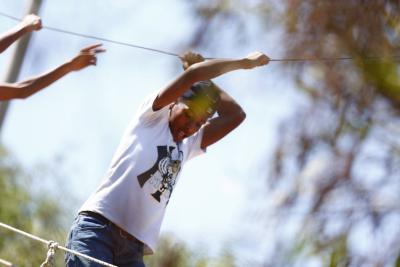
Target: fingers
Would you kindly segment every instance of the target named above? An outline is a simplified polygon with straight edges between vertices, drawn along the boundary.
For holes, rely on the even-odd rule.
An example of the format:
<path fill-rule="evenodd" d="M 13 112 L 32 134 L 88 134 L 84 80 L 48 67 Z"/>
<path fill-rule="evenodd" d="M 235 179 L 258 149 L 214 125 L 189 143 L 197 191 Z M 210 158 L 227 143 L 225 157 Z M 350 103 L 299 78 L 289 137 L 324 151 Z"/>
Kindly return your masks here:
<path fill-rule="evenodd" d="M 269 64 L 270 58 L 263 53 L 256 51 L 257 52 L 253 52 L 248 55 L 247 58 L 248 59 L 252 62 L 253 67 L 257 66 L 261 66 Z"/>
<path fill-rule="evenodd" d="M 103 48 L 101 43 L 98 44 L 94 44 L 86 47 L 80 50 L 79 54 L 70 61 L 70 66 L 73 71 L 78 71 L 87 67 L 91 65 L 96 66 L 97 64 L 97 54 L 100 53 L 107 51 Z"/>
<path fill-rule="evenodd" d="M 205 60 L 203 56 L 197 53 L 195 53 L 191 51 L 187 51 L 182 55 L 179 56 L 180 60 L 182 61 L 183 67 L 185 70 L 190 66 L 194 64 L 199 62 L 203 62 Z"/>
<path fill-rule="evenodd" d="M 186 61 L 198 61 L 196 62 L 202 61 L 204 60 L 203 56 L 201 54 L 190 51 L 185 52 L 182 56 L 181 54 L 180 58 Z"/>
<path fill-rule="evenodd" d="M 269 63 L 270 59 L 269 57 L 264 54 L 262 54 L 259 59 L 260 65 L 267 65 Z"/>
<path fill-rule="evenodd" d="M 107 50 L 101 47 L 103 45 L 100 43 L 97 44 L 91 45 L 82 49 L 79 55 L 79 56 L 83 58 L 83 59 L 87 65 L 92 65 L 96 66 L 97 64 L 97 60 L 96 56 L 98 53 L 102 53 L 106 51 Z"/>
<path fill-rule="evenodd" d="M 78 57 L 82 59 L 82 61 L 83 61 L 89 64 L 90 65 L 96 65 L 97 63 L 97 58 L 95 53 L 93 52 L 85 52 L 83 53 L 81 52 Z"/>
<path fill-rule="evenodd" d="M 89 61 L 90 64 L 96 66 L 97 64 L 97 58 L 95 57 Z"/>
<path fill-rule="evenodd" d="M 99 43 L 97 44 L 91 45 L 86 47 L 82 49 L 81 48 L 81 52 L 85 53 L 86 52 L 91 52 L 95 54 L 100 53 L 102 53 L 106 51 L 104 48 L 101 48 L 102 44 L 103 43 Z"/>

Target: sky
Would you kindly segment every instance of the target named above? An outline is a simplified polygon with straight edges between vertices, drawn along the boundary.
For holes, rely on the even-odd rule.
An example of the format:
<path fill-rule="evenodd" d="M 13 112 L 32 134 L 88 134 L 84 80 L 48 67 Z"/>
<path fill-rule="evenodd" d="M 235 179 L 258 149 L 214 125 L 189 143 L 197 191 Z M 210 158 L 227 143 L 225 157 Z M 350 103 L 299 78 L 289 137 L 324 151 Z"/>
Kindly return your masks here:
<path fill-rule="evenodd" d="M 1 136 L 3 143 L 24 165 L 32 168 L 42 164 L 58 162 L 59 171 L 64 179 L 55 190 L 71 192 L 71 199 L 64 195 L 65 202 L 71 203 L 71 209 L 76 211 L 84 201 L 96 188 L 105 173 L 124 130 L 145 96 L 160 88 L 182 72 L 177 58 L 143 50 L 103 42 L 107 52 L 98 56 L 98 65 L 70 74 L 43 91 L 25 100 L 12 101 Z M 161 232 L 172 234 L 193 246 L 204 246 L 213 254 L 249 230 L 249 211 L 259 204 L 257 194 L 262 193 L 262 187 L 267 175 L 265 169 L 277 132 L 277 124 L 291 112 L 296 99 L 290 83 L 275 62 L 267 66 L 252 70 L 236 71 L 217 78 L 215 82 L 229 93 L 241 104 L 247 115 L 245 122 L 226 138 L 208 149 L 207 153 L 187 163 L 168 206 Z M 93 1 L 44 1 L 40 14 L 44 25 L 178 53 L 184 52 L 196 19 L 191 18 L 188 5 L 179 0 L 161 1 L 101 0 Z M 34 34 L 20 76 L 20 80 L 57 66 L 72 57 L 82 48 L 97 41 L 42 29 Z M 263 51 L 271 57 L 279 58 L 280 46 L 276 31 L 267 36 L 249 41 L 244 45 L 237 48 L 222 38 L 214 46 L 212 56 L 205 51 L 198 51 L 205 56 L 220 57 L 242 57 L 255 50 Z M 1 11 L 17 17 L 23 17 L 29 1 L 15 0 L 2 0 Z M 13 46 L 0 56 L 0 72 L 5 73 L 11 58 Z M 15 21 L 0 16 L 0 31 L 4 31 L 15 25 Z M 228 37 L 231 30 L 228 26 L 225 30 Z"/>

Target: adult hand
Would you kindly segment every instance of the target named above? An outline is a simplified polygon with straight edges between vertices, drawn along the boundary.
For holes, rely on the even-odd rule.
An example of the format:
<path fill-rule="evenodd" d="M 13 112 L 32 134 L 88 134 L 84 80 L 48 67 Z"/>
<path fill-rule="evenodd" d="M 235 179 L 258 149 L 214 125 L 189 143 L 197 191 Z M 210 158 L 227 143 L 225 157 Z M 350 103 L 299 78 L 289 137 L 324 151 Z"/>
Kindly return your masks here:
<path fill-rule="evenodd" d="M 270 59 L 269 57 L 262 53 L 257 51 L 258 52 L 253 52 L 251 53 L 247 56 L 245 58 L 247 65 L 246 63 L 246 68 L 250 69 L 256 67 L 266 65 L 269 63 Z"/>
<path fill-rule="evenodd" d="M 96 65 L 97 61 L 96 55 L 99 53 L 105 52 L 106 50 L 100 46 L 102 46 L 102 44 L 95 44 L 90 46 L 89 46 L 82 49 L 79 54 L 70 61 L 70 65 L 72 70 L 77 71 L 82 69 L 90 65 Z"/>
<path fill-rule="evenodd" d="M 42 24 L 41 19 L 40 17 L 34 14 L 29 14 L 24 17 L 22 21 L 23 26 L 30 32 L 33 31 L 37 31 L 41 29 L 42 28 Z"/>
<path fill-rule="evenodd" d="M 197 53 L 191 52 L 193 51 L 189 51 L 180 56 L 184 70 L 185 70 L 190 66 L 196 63 L 202 62 L 205 60 L 203 56 Z"/>

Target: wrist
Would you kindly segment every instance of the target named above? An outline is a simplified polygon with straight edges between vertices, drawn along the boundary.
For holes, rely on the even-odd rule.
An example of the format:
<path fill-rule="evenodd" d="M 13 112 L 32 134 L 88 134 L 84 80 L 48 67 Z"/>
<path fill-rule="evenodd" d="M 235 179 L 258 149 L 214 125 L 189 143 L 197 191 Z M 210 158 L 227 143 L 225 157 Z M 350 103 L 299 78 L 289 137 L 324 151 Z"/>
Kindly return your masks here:
<path fill-rule="evenodd" d="M 16 29 L 18 30 L 16 31 L 23 35 L 24 34 L 31 32 L 29 30 L 29 29 L 28 25 L 23 24 L 19 24 L 21 25 L 18 25 Z"/>
<path fill-rule="evenodd" d="M 250 59 L 246 58 L 243 58 L 239 60 L 240 64 L 241 65 L 243 69 L 249 69 L 253 67 L 252 61 Z"/>
<path fill-rule="evenodd" d="M 73 62 L 74 61 L 70 60 L 66 62 L 60 66 L 61 70 L 65 73 L 68 73 L 74 71 L 73 64 Z"/>

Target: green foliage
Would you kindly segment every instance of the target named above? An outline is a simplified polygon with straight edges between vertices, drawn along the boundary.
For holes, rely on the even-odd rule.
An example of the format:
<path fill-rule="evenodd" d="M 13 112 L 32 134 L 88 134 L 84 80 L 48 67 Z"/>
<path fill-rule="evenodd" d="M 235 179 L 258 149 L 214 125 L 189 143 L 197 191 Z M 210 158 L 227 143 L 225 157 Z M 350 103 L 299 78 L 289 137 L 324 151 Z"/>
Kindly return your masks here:
<path fill-rule="evenodd" d="M 395 105 L 400 103 L 400 78 L 398 72 L 398 64 L 392 60 L 386 59 L 388 60 L 364 60 L 360 65 L 359 63 L 360 68 L 363 72 L 365 80 L 372 82 L 376 87 L 377 90 Z"/>
<path fill-rule="evenodd" d="M 189 267 L 187 266 L 196 267 L 235 267 L 235 258 L 230 251 L 225 251 L 216 257 L 210 257 L 202 251 L 190 249 L 186 243 L 177 240 L 171 236 L 162 236 L 156 252 L 154 255 L 145 257 L 145 262 L 147 267 Z"/>
<path fill-rule="evenodd" d="M 272 163 L 266 167 L 269 177 L 265 203 L 277 203 L 273 209 L 275 216 L 266 216 L 269 224 L 264 229 L 272 235 L 267 242 L 271 245 L 266 249 L 265 266 L 306 266 L 309 261 L 317 261 L 324 266 L 395 266 L 400 266 L 399 225 L 397 219 L 399 206 L 398 189 L 400 158 L 399 128 L 400 94 L 399 50 L 400 34 L 400 6 L 398 1 L 386 0 L 366 1 L 358 0 L 336 1 L 304 0 L 262 1 L 203 0 L 192 6 L 201 20 L 193 36 L 193 44 L 202 51 L 219 43 L 240 45 L 238 34 L 222 34 L 220 25 L 230 25 L 230 32 L 240 31 L 241 18 L 248 20 L 247 26 L 254 29 L 258 48 L 269 47 L 262 43 L 272 28 L 282 30 L 275 45 L 283 50 L 282 58 L 338 59 L 348 58 L 353 60 L 317 60 L 290 62 L 284 65 L 291 75 L 276 75 L 277 79 L 294 81 L 298 90 L 307 96 L 291 118 L 284 121 L 279 129 L 277 144 Z M 361 252 L 357 249 L 360 243 L 348 242 L 348 237 L 362 230 L 371 233 Z M 257 5 L 259 11 L 273 9 L 274 12 L 248 12 L 248 7 Z M 282 216 L 278 214 L 295 214 L 297 209 L 306 211 L 300 216 Z M 259 20 L 249 21 L 253 15 L 259 16 Z M 273 100 L 266 99 L 266 105 L 273 104 Z M 270 50 L 273 59 L 278 51 Z M 271 13 L 279 19 L 270 20 Z M 379 250 L 371 244 L 379 243 Z M 277 24 L 263 23 L 268 20 Z M 211 36 L 218 36 L 217 42 Z M 241 17 L 236 14 L 247 13 Z M 220 36 L 227 36 L 223 41 Z"/>
<path fill-rule="evenodd" d="M 41 192 L 34 194 L 31 189 L 35 181 L 35 177 L 33 177 L 10 156 L 3 148 L 0 153 L 0 221 L 14 227 L 48 240 L 53 240 L 63 245 L 66 234 L 62 222 L 62 217 L 65 212 L 61 204 L 53 197 L 45 194 L 48 192 Z M 18 234 L 2 228 L 0 230 L 0 258 L 11 262 L 17 266 L 38 266 L 45 260 L 47 251 L 46 245 L 22 236 Z M 60 251 L 56 253 L 57 257 L 57 265 L 63 266 L 63 253 Z"/>
<path fill-rule="evenodd" d="M 347 249 L 348 251 L 347 244 L 347 237 L 345 236 L 339 236 L 336 240 L 329 245 L 332 250 L 329 256 L 329 267 L 331 267 L 348 266 L 348 256 Z"/>
<path fill-rule="evenodd" d="M 161 266 L 170 267 L 174 267 L 195 266 L 190 264 L 189 265 L 190 261 L 189 256 L 190 254 L 187 247 L 181 242 L 174 241 L 171 237 L 165 237 L 160 240 L 159 249 L 156 254 L 145 259 L 146 261 L 146 266 L 151 267 Z"/>

